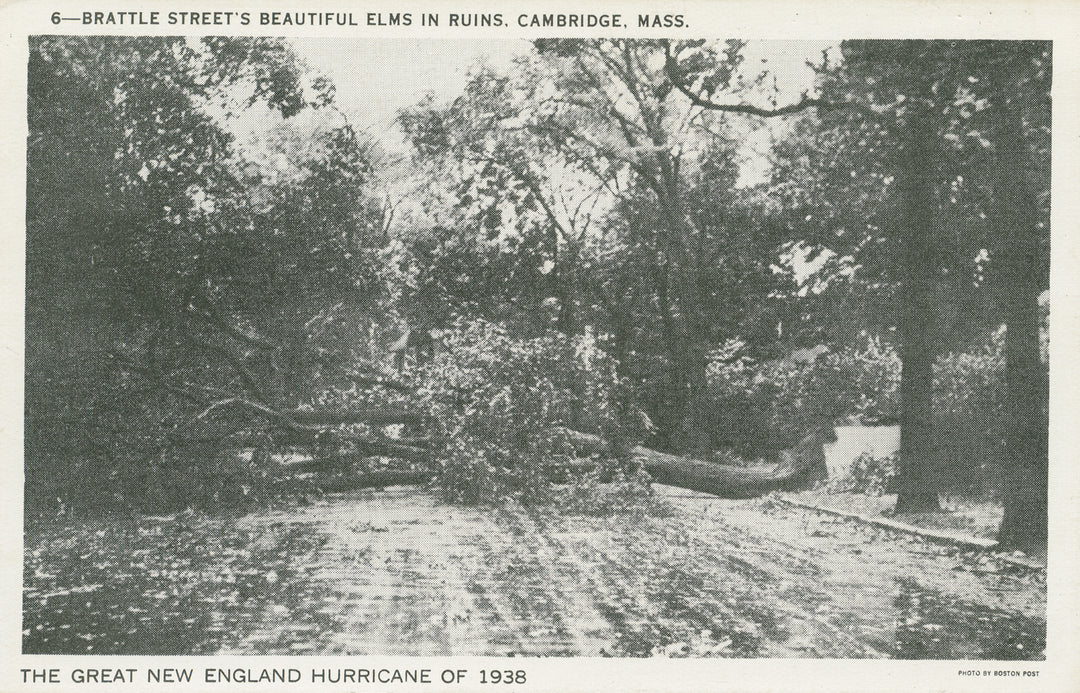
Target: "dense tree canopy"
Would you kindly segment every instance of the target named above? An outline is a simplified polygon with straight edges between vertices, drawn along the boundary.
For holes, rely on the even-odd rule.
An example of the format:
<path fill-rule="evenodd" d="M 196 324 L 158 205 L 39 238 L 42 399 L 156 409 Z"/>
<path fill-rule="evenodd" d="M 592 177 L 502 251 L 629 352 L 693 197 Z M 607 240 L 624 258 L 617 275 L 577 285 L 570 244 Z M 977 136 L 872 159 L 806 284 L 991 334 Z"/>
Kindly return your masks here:
<path fill-rule="evenodd" d="M 147 475 L 146 458 L 165 463 L 172 449 L 200 433 L 188 430 L 199 408 L 232 395 L 288 407 L 311 398 L 302 385 L 319 374 L 303 325 L 315 314 L 345 297 L 369 309 L 376 275 L 371 253 L 385 229 L 365 185 L 371 173 L 370 151 L 347 125 L 324 129 L 309 142 L 288 144 L 287 124 L 279 132 L 279 150 L 293 160 L 278 171 L 244 159 L 232 147 L 232 136 L 210 112 L 260 108 L 291 118 L 302 108 L 327 106 L 333 92 L 324 80 L 312 80 L 310 97 L 300 85 L 307 75 L 288 49 L 277 42 L 211 39 L 195 44 L 182 39 L 73 39 L 48 37 L 32 41 L 30 62 L 27 230 L 27 425 L 30 491 L 47 495 L 64 478 L 47 479 L 54 466 L 95 485 L 130 474 Z"/>
<path fill-rule="evenodd" d="M 512 75 L 499 76 L 486 69 L 475 74 L 464 94 L 448 110 L 425 106 L 403 112 L 402 122 L 421 156 L 458 182 L 454 192 L 460 208 L 470 208 L 472 223 L 501 245 L 508 243 L 530 259 L 514 268 L 514 288 L 532 287 L 528 307 L 548 298 L 558 307 L 557 327 L 572 334 L 587 326 L 599 332 L 618 354 L 642 353 L 644 360 L 622 368 L 641 386 L 655 393 L 647 407 L 657 420 L 664 444 L 705 449 L 703 417 L 704 377 L 709 345 L 730 337 L 751 318 L 763 326 L 774 284 L 775 236 L 770 237 L 770 222 L 757 219 L 735 185 L 739 166 L 723 120 L 692 104 L 672 87 L 665 68 L 664 41 L 553 40 L 536 42 L 536 54 L 519 60 Z M 630 325 L 644 321 L 662 325 L 660 332 L 626 333 Z M 730 69 L 738 65 L 738 52 L 731 46 Z M 732 90 L 745 88 L 728 81 Z"/>

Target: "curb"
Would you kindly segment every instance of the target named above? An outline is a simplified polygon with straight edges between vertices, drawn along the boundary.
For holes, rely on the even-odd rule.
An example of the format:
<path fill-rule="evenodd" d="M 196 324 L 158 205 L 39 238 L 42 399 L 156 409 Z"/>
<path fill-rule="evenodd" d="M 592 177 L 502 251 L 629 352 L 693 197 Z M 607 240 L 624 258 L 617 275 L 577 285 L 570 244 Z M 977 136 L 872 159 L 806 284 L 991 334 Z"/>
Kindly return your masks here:
<path fill-rule="evenodd" d="M 921 528 L 914 525 L 886 518 L 870 517 L 851 512 L 824 507 L 792 500 L 775 495 L 773 499 L 785 505 L 837 516 L 862 522 L 883 528 L 915 535 L 931 540 L 983 550 L 996 550 L 998 541 L 973 537 L 953 532 Z M 1046 565 L 1032 559 L 1017 557 L 1000 553 L 999 558 L 1007 563 L 1034 570 L 1046 570 Z"/>

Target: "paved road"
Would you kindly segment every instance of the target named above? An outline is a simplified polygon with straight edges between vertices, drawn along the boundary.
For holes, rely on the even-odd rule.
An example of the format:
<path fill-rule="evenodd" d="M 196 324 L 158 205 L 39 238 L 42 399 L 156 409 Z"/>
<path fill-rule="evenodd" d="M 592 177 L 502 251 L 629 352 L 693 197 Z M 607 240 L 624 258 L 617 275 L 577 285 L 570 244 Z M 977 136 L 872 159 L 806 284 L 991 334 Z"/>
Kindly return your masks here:
<path fill-rule="evenodd" d="M 78 579 L 94 589 L 61 584 L 55 573 L 80 574 L 72 565 L 48 571 L 55 560 L 94 562 L 93 550 L 72 557 L 72 532 L 28 539 L 25 652 L 94 652 L 304 654 L 810 657 L 867 657 L 1021 659 L 1041 657 L 1045 635 L 1045 584 L 1041 577 L 998 566 L 992 557 L 964 553 L 767 501 L 728 501 L 681 491 L 665 496 L 668 511 L 647 516 L 588 517 L 519 510 L 448 507 L 414 487 L 353 493 L 297 509 L 261 512 L 230 520 L 163 518 L 123 529 L 140 561 L 158 555 L 167 566 L 149 587 L 133 566 L 128 587 L 114 565 L 99 584 L 89 568 Z M 64 625 L 74 614 L 94 611 L 97 621 Z M 110 605 L 135 604 L 136 614 L 111 615 Z"/>

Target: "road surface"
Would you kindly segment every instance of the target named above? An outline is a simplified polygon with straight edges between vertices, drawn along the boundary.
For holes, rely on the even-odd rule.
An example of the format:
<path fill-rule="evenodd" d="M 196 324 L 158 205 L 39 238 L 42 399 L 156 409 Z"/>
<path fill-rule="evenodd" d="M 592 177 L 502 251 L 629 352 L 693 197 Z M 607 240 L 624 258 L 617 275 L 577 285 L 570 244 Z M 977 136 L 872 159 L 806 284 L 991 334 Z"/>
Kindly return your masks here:
<path fill-rule="evenodd" d="M 1045 645 L 1045 579 L 1041 574 L 1001 564 L 992 555 L 963 551 L 764 500 L 732 501 L 665 488 L 657 512 L 598 517 L 516 508 L 448 507 L 420 488 L 394 488 L 337 495 L 309 505 L 220 519 L 193 514 L 123 521 L 98 519 L 31 525 L 25 537 L 23 648 L 26 653 L 615 656 L 1040 659 Z"/>

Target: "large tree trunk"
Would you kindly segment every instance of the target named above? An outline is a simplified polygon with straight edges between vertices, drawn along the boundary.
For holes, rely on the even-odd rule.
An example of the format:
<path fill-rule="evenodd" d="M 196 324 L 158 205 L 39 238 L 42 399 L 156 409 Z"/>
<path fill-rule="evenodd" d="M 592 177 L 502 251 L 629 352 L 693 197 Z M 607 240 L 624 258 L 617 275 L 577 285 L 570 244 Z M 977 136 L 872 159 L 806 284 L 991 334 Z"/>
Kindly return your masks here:
<path fill-rule="evenodd" d="M 758 497 L 776 490 L 795 490 L 806 486 L 818 473 L 814 466 L 810 464 L 789 466 L 781 465 L 773 470 L 765 471 L 712 463 L 658 452 L 639 446 L 632 451 L 633 460 L 645 469 L 656 483 L 706 493 L 725 498 L 737 499 Z"/>
<path fill-rule="evenodd" d="M 1044 554 L 1047 546 L 1048 504 L 1048 419 L 1046 390 L 1039 355 L 1038 287 L 1031 287 L 1029 281 L 1020 286 L 1013 286 L 1007 308 L 1006 359 L 1007 402 L 1006 461 L 1004 472 L 1004 514 L 998 537 L 1000 544 L 1035 554 Z M 1024 264 L 1023 259 L 1017 259 L 1018 264 Z"/>
<path fill-rule="evenodd" d="M 897 481 L 897 513 L 940 511 L 936 480 L 932 412 L 934 346 L 933 348 L 935 260 L 933 224 L 934 188 L 932 162 L 933 131 L 927 113 L 915 114 L 908 122 L 904 146 L 903 169 L 898 177 L 902 188 L 905 216 L 903 229 L 901 304 L 899 325 L 902 363 L 900 390 L 901 400 L 901 435 Z"/>
<path fill-rule="evenodd" d="M 998 177 L 995 193 L 998 209 L 995 215 L 996 235 L 1005 241 L 1001 254 L 1005 316 L 1007 328 L 1005 345 L 1007 393 L 1006 459 L 1004 473 L 1004 514 L 998 537 L 1001 545 L 1038 555 L 1045 555 L 1047 544 L 1048 506 L 1048 388 L 1040 358 L 1039 331 L 1040 326 L 1038 296 L 1044 271 L 1041 265 L 1037 206 L 1023 171 L 1025 153 L 1020 107 L 1003 99 L 1000 106 L 1003 110 Z"/>
<path fill-rule="evenodd" d="M 757 497 L 776 490 L 795 490 L 823 477 L 825 461 L 822 453 L 820 433 L 813 433 L 790 451 L 782 455 L 781 463 L 771 470 L 754 469 L 714 463 L 660 452 L 639 446 L 630 451 L 631 461 L 645 470 L 656 483 L 707 493 L 721 497 L 737 499 Z M 579 453 L 607 452 L 608 445 L 597 436 L 575 432 L 568 432 L 572 444 Z"/>

